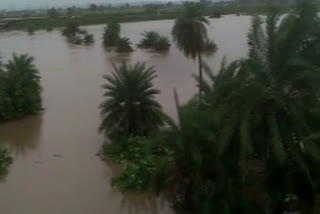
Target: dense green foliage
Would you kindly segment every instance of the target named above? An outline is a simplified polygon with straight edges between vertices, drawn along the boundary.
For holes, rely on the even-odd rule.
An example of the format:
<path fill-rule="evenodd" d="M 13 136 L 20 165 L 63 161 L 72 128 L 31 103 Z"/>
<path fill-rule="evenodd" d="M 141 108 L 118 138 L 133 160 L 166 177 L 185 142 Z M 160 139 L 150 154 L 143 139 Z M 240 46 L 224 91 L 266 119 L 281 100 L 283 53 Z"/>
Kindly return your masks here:
<path fill-rule="evenodd" d="M 102 131 L 110 137 L 113 136 L 132 136 L 145 135 L 157 129 L 162 123 L 162 118 L 163 114 L 160 104 L 155 100 L 155 96 L 160 92 L 154 88 L 152 80 L 156 77 L 154 67 L 148 67 L 143 63 L 138 62 L 134 65 L 128 65 L 124 63 L 119 66 L 113 66 L 114 72 L 109 75 L 103 75 L 106 82 L 103 86 L 105 100 L 100 106 L 101 110 L 102 122 L 99 130 Z"/>
<path fill-rule="evenodd" d="M 231 213 L 256 214 L 278 214 L 288 211 L 299 211 L 306 214 L 317 213 L 317 210 L 304 210 L 305 204 L 316 209 L 320 187 L 320 135 L 319 86 L 320 78 L 319 61 L 320 55 L 319 26 L 320 22 L 314 5 L 308 0 L 298 0 L 295 9 L 282 19 L 277 8 L 271 8 L 265 21 L 258 17 L 253 18 L 251 29 L 248 36 L 249 51 L 248 58 L 227 64 L 223 61 L 220 70 L 216 75 L 207 65 L 203 66 L 207 78 L 195 77 L 204 95 L 200 103 L 192 99 L 185 105 L 181 106 L 175 93 L 178 115 L 177 122 L 166 117 L 167 126 L 160 129 L 156 128 L 153 135 L 148 136 L 148 140 L 128 140 L 128 144 L 120 150 L 118 157 L 125 157 L 121 173 L 114 180 L 114 185 L 124 190 L 141 190 L 141 184 L 148 185 L 160 193 L 168 193 L 175 209 L 182 212 L 227 214 Z M 157 156 L 154 148 L 159 148 L 167 152 Z M 129 157 L 138 154 L 137 160 Z M 192 51 L 188 49 L 187 53 L 192 57 Z M 130 153 L 126 154 L 130 143 Z M 132 135 L 139 136 L 139 132 Z M 138 160 L 145 160 L 142 164 Z"/>
<path fill-rule="evenodd" d="M 0 178 L 6 174 L 11 163 L 12 163 L 12 159 L 8 150 L 9 149 L 7 149 L 2 145 L 0 145 Z"/>
<path fill-rule="evenodd" d="M 145 32 L 141 35 L 144 37 L 137 46 L 140 48 L 152 49 L 158 51 L 164 51 L 169 49 L 170 47 L 170 43 L 168 38 L 164 36 L 160 36 L 160 34 L 154 31 L 148 31 L 150 32 Z"/>
<path fill-rule="evenodd" d="M 120 139 L 110 144 L 105 144 L 105 153 L 110 157 L 112 161 L 121 164 L 121 170 L 112 180 L 112 185 L 118 188 L 123 192 L 132 191 L 142 191 L 146 189 L 150 184 L 151 178 L 155 169 L 154 160 L 153 162 L 152 157 L 145 145 L 151 145 L 147 138 L 143 137 L 132 137 L 127 139 Z"/>
<path fill-rule="evenodd" d="M 199 74 L 201 80 L 202 78 L 202 54 L 209 54 L 217 50 L 213 42 L 208 37 L 206 26 L 210 24 L 207 18 L 203 16 L 203 9 L 201 4 L 195 3 L 186 3 L 184 12 L 182 16 L 176 20 L 174 26 L 172 30 L 172 34 L 173 38 L 176 43 L 177 47 L 184 53 L 186 57 L 191 57 L 194 61 L 198 56 L 199 70 Z M 201 101 L 202 93 L 202 86 L 201 88 L 202 81 L 200 81 L 199 94 L 199 98 Z"/>
<path fill-rule="evenodd" d="M 120 53 L 127 52 L 131 52 L 133 51 L 133 47 L 132 49 L 131 44 L 132 44 L 129 39 L 130 38 L 125 37 L 119 38 L 116 45 L 116 51 Z"/>
<path fill-rule="evenodd" d="M 42 109 L 41 98 L 41 93 L 42 89 L 40 85 L 40 78 L 38 70 L 35 67 L 33 63 L 34 58 L 27 55 L 21 55 L 19 56 L 14 54 L 12 59 L 0 69 L 0 122 L 4 122 L 15 119 L 18 119 L 24 116 L 37 113 Z"/>
<path fill-rule="evenodd" d="M 111 47 L 116 46 L 120 38 L 121 28 L 120 24 L 116 22 L 113 21 L 108 23 L 104 30 L 103 39 L 103 43 L 105 47 Z"/>

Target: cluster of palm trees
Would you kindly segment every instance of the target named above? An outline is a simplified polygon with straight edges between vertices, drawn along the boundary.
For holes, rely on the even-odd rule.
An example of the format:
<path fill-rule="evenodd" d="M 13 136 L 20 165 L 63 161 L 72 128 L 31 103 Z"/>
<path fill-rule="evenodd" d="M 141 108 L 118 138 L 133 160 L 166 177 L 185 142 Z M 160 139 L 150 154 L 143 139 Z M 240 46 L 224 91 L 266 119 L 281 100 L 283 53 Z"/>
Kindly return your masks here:
<path fill-rule="evenodd" d="M 110 21 L 106 26 L 104 29 L 103 38 L 103 43 L 104 47 L 109 48 L 115 48 L 116 51 L 121 53 L 122 52 L 131 52 L 134 50 L 132 46 L 132 43 L 129 38 L 120 36 L 121 32 L 121 28 L 120 24 L 114 21 Z M 164 36 L 160 36 L 160 34 L 154 31 L 149 31 L 151 32 L 146 32 L 141 35 L 144 37 L 137 46 L 139 48 L 151 49 L 157 51 L 165 51 L 169 50 L 170 46 L 170 43 L 168 38 Z"/>
<path fill-rule="evenodd" d="M 192 99 L 182 107 L 175 93 L 179 121 L 172 120 L 161 111 L 161 106 L 155 101 L 155 95 L 160 92 L 153 88 L 152 81 L 155 77 L 153 68 L 148 68 L 139 63 L 134 66 L 123 65 L 114 67 L 115 71 L 112 75 L 106 77 L 107 83 L 104 87 L 106 100 L 101 106 L 103 121 L 100 128 L 106 132 L 115 145 L 121 136 L 146 136 L 151 144 L 169 151 L 166 155 L 158 156 L 149 184 L 159 192 L 168 193 L 177 210 L 201 213 L 258 213 L 273 214 L 298 211 L 302 213 L 313 213 L 320 190 L 320 127 L 319 94 L 320 70 L 319 66 L 320 50 L 320 21 L 315 7 L 311 0 L 298 0 L 296 6 L 292 11 L 281 18 L 276 8 L 271 8 L 265 20 L 257 16 L 253 18 L 251 30 L 248 35 L 248 43 L 250 50 L 247 58 L 227 64 L 224 60 L 218 73 L 214 74 L 201 58 L 209 46 L 215 47 L 208 38 L 205 26 L 208 22 L 197 10 L 197 5 L 188 3 L 183 17 L 177 19 L 172 32 L 174 40 L 185 55 L 194 59 L 198 58 L 200 74 L 196 76 L 199 86 L 199 101 Z M 145 146 L 149 148 L 145 154 L 155 156 L 154 151 L 150 150 L 150 145 Z M 185 39 L 190 35 L 192 40 Z"/>

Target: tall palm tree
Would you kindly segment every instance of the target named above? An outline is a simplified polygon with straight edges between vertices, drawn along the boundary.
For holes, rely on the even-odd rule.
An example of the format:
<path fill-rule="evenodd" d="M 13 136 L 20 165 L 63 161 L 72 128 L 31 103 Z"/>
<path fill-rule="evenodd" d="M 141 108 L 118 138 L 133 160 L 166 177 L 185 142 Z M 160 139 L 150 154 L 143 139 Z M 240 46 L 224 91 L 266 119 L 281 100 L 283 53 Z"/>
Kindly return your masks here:
<path fill-rule="evenodd" d="M 145 63 L 138 62 L 134 65 L 128 65 L 124 62 L 119 66 L 113 65 L 114 72 L 109 75 L 103 75 L 106 82 L 103 86 L 105 99 L 101 105 L 100 105 L 102 120 L 100 127 L 100 131 L 103 131 L 110 136 L 116 136 L 123 135 L 127 136 L 134 135 L 146 135 L 158 128 L 162 123 L 162 117 L 163 115 L 161 105 L 155 100 L 155 96 L 159 94 L 159 90 L 155 89 L 153 85 L 152 80 L 156 77 L 154 67 L 146 67 Z"/>
<path fill-rule="evenodd" d="M 42 109 L 42 105 L 41 96 L 42 88 L 40 84 L 40 79 L 39 72 L 33 64 L 34 58 L 25 54 L 19 55 L 13 54 L 12 60 L 9 60 L 5 67 L 7 75 L 7 93 L 10 98 L 11 104 L 12 112 L 14 112 L 14 117 L 18 118 L 25 115 L 32 114 L 36 113 Z"/>
<path fill-rule="evenodd" d="M 216 47 L 213 42 L 209 40 L 206 27 L 209 23 L 208 19 L 204 17 L 201 13 L 202 9 L 200 4 L 192 3 L 186 3 L 183 15 L 175 21 L 174 28 L 173 26 L 172 32 L 173 38 L 176 43 L 178 48 L 186 55 L 184 56 L 190 57 L 195 60 L 198 56 L 199 70 L 199 74 L 201 80 L 202 78 L 202 54 L 215 51 Z M 201 101 L 202 92 L 201 87 L 199 87 L 199 97 Z"/>

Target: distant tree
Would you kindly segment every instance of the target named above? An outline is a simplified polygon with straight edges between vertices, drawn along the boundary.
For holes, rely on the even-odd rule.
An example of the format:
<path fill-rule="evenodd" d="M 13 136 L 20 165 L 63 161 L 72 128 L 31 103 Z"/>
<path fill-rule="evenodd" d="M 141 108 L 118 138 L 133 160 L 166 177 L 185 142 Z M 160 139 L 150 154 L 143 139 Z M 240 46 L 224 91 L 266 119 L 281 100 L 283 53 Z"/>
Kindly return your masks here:
<path fill-rule="evenodd" d="M 98 6 L 95 4 L 90 4 L 89 8 L 92 12 L 96 12 L 98 10 Z"/>
<path fill-rule="evenodd" d="M 167 2 L 166 6 L 168 7 L 172 7 L 173 5 L 174 4 L 170 1 L 168 2 Z"/>
<path fill-rule="evenodd" d="M 98 9 L 100 10 L 98 11 L 102 11 L 106 8 L 105 7 L 104 5 L 100 5 Z"/>
<path fill-rule="evenodd" d="M 138 47 L 143 48 L 152 48 L 152 47 L 157 41 L 160 37 L 160 34 L 158 32 L 154 31 L 148 31 L 150 32 L 144 31 L 146 32 L 142 33 L 143 39 L 141 39 L 140 43 L 139 41 Z"/>
<path fill-rule="evenodd" d="M 73 21 L 71 21 L 71 23 L 70 21 L 62 31 L 62 34 L 65 36 L 70 37 L 74 36 L 78 33 L 79 33 L 80 30 L 79 25 L 77 22 Z"/>
<path fill-rule="evenodd" d="M 76 11 L 76 7 L 75 6 L 67 8 L 67 14 L 68 16 L 72 16 L 75 15 Z"/>
<path fill-rule="evenodd" d="M 103 43 L 105 47 L 111 47 L 116 45 L 120 37 L 121 27 L 119 23 L 112 21 L 111 20 L 106 26 L 104 30 L 103 39 Z"/>
<path fill-rule="evenodd" d="M 144 6 L 144 11 L 147 13 L 152 13 L 156 14 L 160 8 L 162 6 L 158 4 L 147 4 L 145 5 Z"/>
<path fill-rule="evenodd" d="M 59 16 L 59 13 L 57 9 L 53 8 L 52 8 L 48 10 L 47 13 L 50 18 L 55 18 Z"/>

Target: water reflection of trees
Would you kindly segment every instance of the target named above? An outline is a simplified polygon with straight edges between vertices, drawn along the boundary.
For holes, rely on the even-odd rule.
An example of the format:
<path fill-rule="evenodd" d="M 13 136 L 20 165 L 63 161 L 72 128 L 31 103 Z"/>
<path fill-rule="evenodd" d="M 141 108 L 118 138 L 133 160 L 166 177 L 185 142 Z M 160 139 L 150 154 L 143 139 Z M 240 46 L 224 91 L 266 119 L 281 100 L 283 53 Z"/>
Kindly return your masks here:
<path fill-rule="evenodd" d="M 34 150 L 40 143 L 39 139 L 41 131 L 42 119 L 42 115 L 29 116 L 21 120 L 14 121 L 4 124 L 0 124 L 0 142 L 7 144 L 11 148 L 13 152 L 19 155 L 25 155 L 30 150 Z"/>

